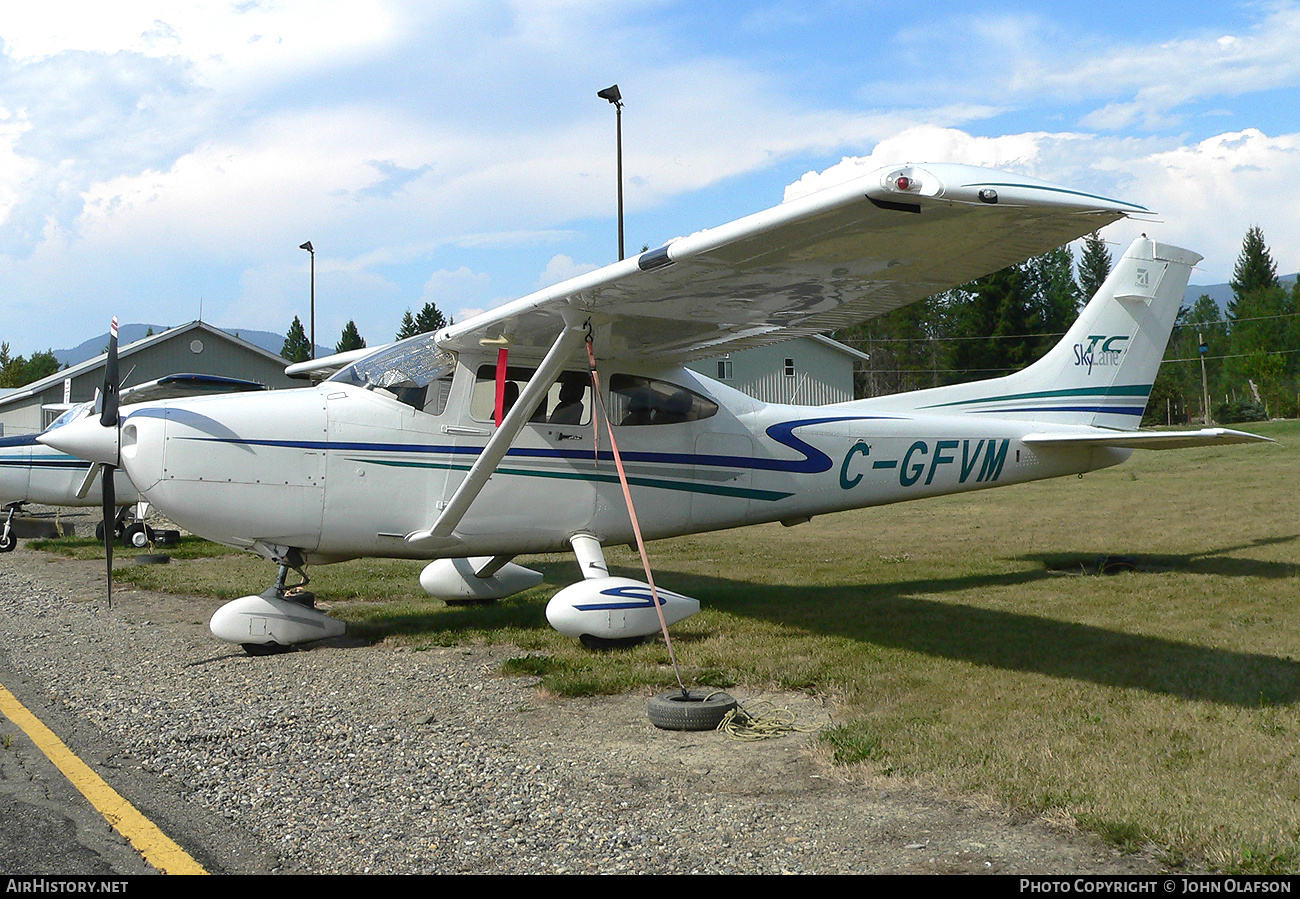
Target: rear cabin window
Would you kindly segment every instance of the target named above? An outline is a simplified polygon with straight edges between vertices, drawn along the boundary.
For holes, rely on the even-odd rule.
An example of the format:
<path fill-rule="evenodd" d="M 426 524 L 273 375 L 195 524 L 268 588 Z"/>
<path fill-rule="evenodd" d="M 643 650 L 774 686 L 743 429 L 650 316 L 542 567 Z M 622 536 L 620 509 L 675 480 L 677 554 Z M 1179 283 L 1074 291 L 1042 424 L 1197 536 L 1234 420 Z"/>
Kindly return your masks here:
<path fill-rule="evenodd" d="M 535 424 L 580 425 L 589 424 L 591 419 L 591 384 L 587 372 L 563 372 L 529 416 L 529 422 Z M 478 368 L 471 399 L 470 412 L 472 418 L 479 421 L 493 421 L 496 401 L 496 365 L 486 364 Z M 508 413 L 536 370 L 529 367 L 507 366 L 503 412 Z"/>
<path fill-rule="evenodd" d="M 610 417 L 614 424 L 624 426 L 673 424 L 701 420 L 715 415 L 718 410 L 717 404 L 707 398 L 688 389 L 665 381 L 639 376 L 616 374 L 610 379 Z"/>

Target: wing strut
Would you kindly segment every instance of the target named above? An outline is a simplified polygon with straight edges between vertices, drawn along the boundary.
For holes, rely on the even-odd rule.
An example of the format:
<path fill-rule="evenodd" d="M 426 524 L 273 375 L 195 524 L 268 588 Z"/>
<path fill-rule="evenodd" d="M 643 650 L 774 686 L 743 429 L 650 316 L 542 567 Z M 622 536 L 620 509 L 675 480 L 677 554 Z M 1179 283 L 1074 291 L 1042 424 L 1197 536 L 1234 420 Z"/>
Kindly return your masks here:
<path fill-rule="evenodd" d="M 523 390 L 432 527 L 426 530 L 414 531 L 404 538 L 410 543 L 419 543 L 433 539 L 450 537 L 536 407 L 585 338 L 584 326 L 566 325 L 554 342 L 543 361 Z"/>

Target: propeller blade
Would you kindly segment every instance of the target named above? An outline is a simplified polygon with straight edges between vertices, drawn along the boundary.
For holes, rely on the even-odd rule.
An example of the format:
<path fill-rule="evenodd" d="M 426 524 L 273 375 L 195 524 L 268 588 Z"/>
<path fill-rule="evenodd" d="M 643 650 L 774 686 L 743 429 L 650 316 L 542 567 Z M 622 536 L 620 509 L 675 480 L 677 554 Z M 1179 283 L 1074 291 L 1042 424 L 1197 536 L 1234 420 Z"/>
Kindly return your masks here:
<path fill-rule="evenodd" d="M 111 609 L 112 597 L 112 578 L 113 546 L 115 539 L 114 527 L 116 512 L 114 474 L 115 466 L 104 465 L 101 470 L 102 474 L 103 522 L 103 534 L 106 562 L 107 586 L 107 606 Z"/>
<path fill-rule="evenodd" d="M 118 367 L 118 320 L 114 316 L 111 322 L 102 397 L 101 425 L 114 429 L 115 443 L 120 447 L 118 398 L 120 386 Z M 119 459 L 115 457 L 114 464 L 104 464 L 101 469 L 102 509 L 107 582 L 107 602 L 110 609 L 112 600 L 112 566 L 114 534 L 114 524 L 116 516 L 114 473 Z"/>
<path fill-rule="evenodd" d="M 115 316 L 111 322 L 102 398 L 101 424 L 107 427 L 116 427 L 118 423 L 118 395 L 120 385 L 118 371 L 118 322 Z"/>

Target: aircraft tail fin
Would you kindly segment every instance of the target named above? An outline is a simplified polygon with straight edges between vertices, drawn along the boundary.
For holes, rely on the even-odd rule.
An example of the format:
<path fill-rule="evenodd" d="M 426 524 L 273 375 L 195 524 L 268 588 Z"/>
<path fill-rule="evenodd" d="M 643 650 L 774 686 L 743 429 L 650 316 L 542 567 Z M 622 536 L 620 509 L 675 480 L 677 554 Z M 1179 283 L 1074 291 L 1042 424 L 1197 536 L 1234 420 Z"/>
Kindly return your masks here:
<path fill-rule="evenodd" d="M 1089 425 L 1130 431 L 1138 428 L 1192 270 L 1201 257 L 1195 253 L 1142 237 L 1134 241 L 1116 264 L 1111 273 L 1062 340 L 1037 362 L 1010 376 L 905 394 L 914 410 L 960 414 L 980 414 L 1069 425 Z"/>

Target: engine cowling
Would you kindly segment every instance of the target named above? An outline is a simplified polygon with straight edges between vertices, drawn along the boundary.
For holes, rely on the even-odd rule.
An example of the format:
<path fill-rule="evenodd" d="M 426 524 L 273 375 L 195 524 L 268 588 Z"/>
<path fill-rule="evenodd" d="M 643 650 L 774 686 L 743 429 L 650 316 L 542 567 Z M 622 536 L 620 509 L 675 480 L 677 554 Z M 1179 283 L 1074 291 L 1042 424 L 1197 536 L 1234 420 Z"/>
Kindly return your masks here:
<path fill-rule="evenodd" d="M 660 632 L 660 621 L 654 605 L 651 588 L 646 583 L 623 577 L 604 577 L 577 582 L 556 593 L 547 605 L 547 618 L 552 627 L 564 635 L 581 638 L 585 635 L 611 640 L 648 636 Z M 666 623 L 671 625 L 699 612 L 699 600 L 655 586 Z"/>

